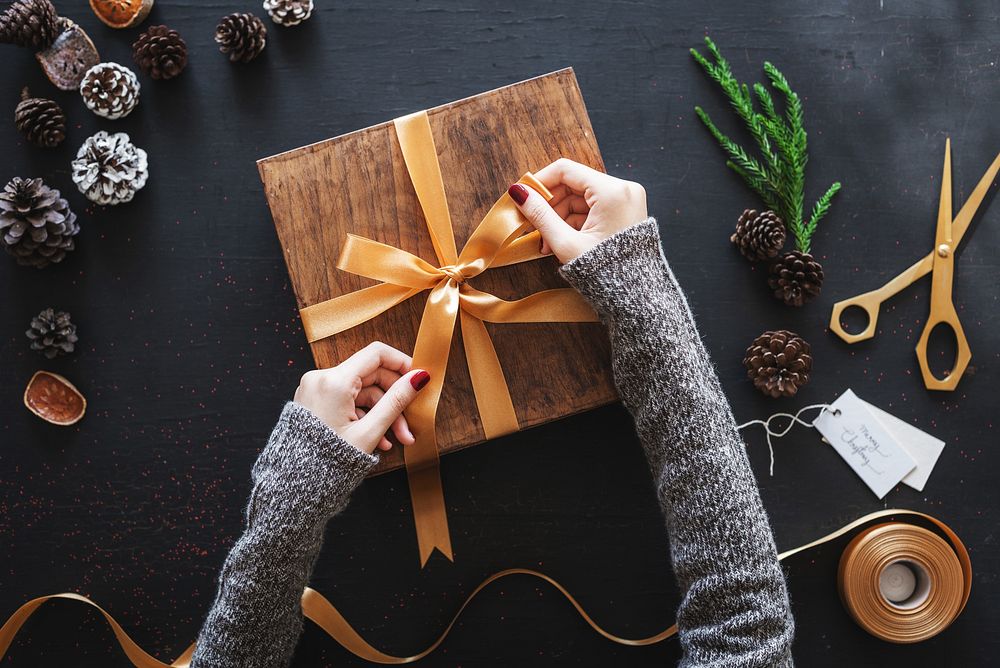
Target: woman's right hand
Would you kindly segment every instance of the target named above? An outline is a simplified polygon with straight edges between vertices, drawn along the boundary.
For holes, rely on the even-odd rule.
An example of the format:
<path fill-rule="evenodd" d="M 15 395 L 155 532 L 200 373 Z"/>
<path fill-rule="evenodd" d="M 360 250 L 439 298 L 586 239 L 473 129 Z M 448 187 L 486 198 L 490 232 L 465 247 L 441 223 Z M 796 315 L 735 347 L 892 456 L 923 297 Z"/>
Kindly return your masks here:
<path fill-rule="evenodd" d="M 565 158 L 561 158 L 536 173 L 535 177 L 552 192 L 554 198 L 549 202 L 531 188 L 518 183 L 510 186 L 508 193 L 526 217 L 540 233 L 543 240 L 540 252 L 546 254 L 553 253 L 563 263 L 573 260 L 612 235 L 648 218 L 645 190 L 637 183 L 616 178 Z"/>

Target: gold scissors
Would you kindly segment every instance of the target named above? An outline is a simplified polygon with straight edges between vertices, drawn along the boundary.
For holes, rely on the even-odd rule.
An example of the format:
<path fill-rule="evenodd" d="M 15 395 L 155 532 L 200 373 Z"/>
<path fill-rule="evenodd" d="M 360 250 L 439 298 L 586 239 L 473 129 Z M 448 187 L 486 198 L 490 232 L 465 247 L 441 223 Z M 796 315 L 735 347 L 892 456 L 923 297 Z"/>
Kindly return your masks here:
<path fill-rule="evenodd" d="M 874 337 L 880 304 L 927 274 L 933 271 L 929 317 L 916 347 L 916 351 L 925 386 L 929 389 L 951 391 L 956 388 L 971 359 L 971 352 L 952 300 L 955 249 L 962 239 L 1000 169 L 1000 153 L 993 161 L 957 215 L 953 220 L 950 137 L 946 144 L 934 249 L 880 288 L 834 304 L 829 327 L 847 343 L 851 344 Z M 954 333 L 958 345 L 954 366 L 943 379 L 936 377 L 930 369 L 927 358 L 927 343 L 932 330 L 940 324 L 948 325 Z M 841 315 L 847 307 L 858 307 L 868 315 L 868 325 L 861 333 L 851 334 L 844 330 L 841 324 Z"/>

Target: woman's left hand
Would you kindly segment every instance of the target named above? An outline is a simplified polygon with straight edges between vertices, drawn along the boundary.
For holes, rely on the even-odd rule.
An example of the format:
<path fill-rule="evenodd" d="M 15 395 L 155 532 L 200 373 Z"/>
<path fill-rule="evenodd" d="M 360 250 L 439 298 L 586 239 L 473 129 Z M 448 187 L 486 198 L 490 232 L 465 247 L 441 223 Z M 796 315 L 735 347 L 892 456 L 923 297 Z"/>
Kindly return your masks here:
<path fill-rule="evenodd" d="M 366 453 L 372 454 L 376 448 L 385 451 L 393 446 L 386 435 L 390 430 L 403 445 L 413 444 L 414 437 L 402 413 L 428 381 L 430 377 L 426 371 L 412 368 L 412 360 L 410 356 L 381 342 L 373 342 L 337 366 L 329 369 L 310 371 L 303 375 L 293 400 L 308 409 L 346 441 Z"/>

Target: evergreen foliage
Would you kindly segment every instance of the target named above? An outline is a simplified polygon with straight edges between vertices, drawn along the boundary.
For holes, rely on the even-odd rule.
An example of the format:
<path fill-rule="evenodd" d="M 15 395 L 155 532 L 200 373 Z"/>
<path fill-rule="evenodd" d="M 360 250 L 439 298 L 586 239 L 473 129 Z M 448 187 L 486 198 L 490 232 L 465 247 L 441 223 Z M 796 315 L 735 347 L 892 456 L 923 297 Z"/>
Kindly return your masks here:
<path fill-rule="evenodd" d="M 720 85 L 737 116 L 743 121 L 756 144 L 759 155 L 755 156 L 723 133 L 701 107 L 694 107 L 697 115 L 728 156 L 727 163 L 762 199 L 767 207 L 777 212 L 795 238 L 797 249 L 804 253 L 809 253 L 811 240 L 819 222 L 828 212 L 833 198 L 842 186 L 839 182 L 834 182 L 814 206 L 808 222 L 803 220 L 806 163 L 808 159 L 807 134 L 803 125 L 803 111 L 801 101 L 781 72 L 771 62 L 765 62 L 764 70 L 772 88 L 783 97 L 784 115 L 779 112 L 771 93 L 764 84 L 754 83 L 752 88 L 736 79 L 728 63 L 710 38 L 706 37 L 705 42 L 711 61 L 695 49 L 691 49 L 691 54 L 710 78 Z"/>

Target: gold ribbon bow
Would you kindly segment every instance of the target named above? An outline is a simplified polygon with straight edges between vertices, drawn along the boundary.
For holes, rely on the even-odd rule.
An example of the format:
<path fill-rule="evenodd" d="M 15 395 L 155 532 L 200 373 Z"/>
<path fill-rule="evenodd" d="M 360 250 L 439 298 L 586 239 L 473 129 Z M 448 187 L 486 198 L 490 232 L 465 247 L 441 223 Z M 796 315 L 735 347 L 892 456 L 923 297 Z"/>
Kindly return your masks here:
<path fill-rule="evenodd" d="M 408 172 L 421 205 L 438 262 L 437 267 L 406 251 L 365 238 L 349 234 L 337 265 L 342 270 L 376 280 L 382 283 L 301 309 L 301 318 L 310 343 L 325 338 L 364 323 L 424 290 L 430 290 L 418 331 L 413 354 L 413 367 L 428 370 L 431 379 L 405 413 L 417 442 L 403 449 L 418 539 L 421 567 L 436 548 L 453 560 L 440 476 L 435 426 L 436 413 L 444 383 L 451 344 L 457 319 L 461 323 L 462 337 L 476 404 L 487 440 L 519 430 L 519 425 L 504 375 L 484 322 L 502 323 L 555 322 L 596 322 L 598 317 L 577 292 L 568 288 L 542 291 L 516 301 L 507 301 L 469 286 L 468 280 L 491 268 L 539 259 L 540 238 L 506 193 L 495 203 L 458 253 L 432 132 L 426 112 L 419 112 L 393 121 Z M 529 173 L 519 180 L 551 200 L 551 193 Z"/>

